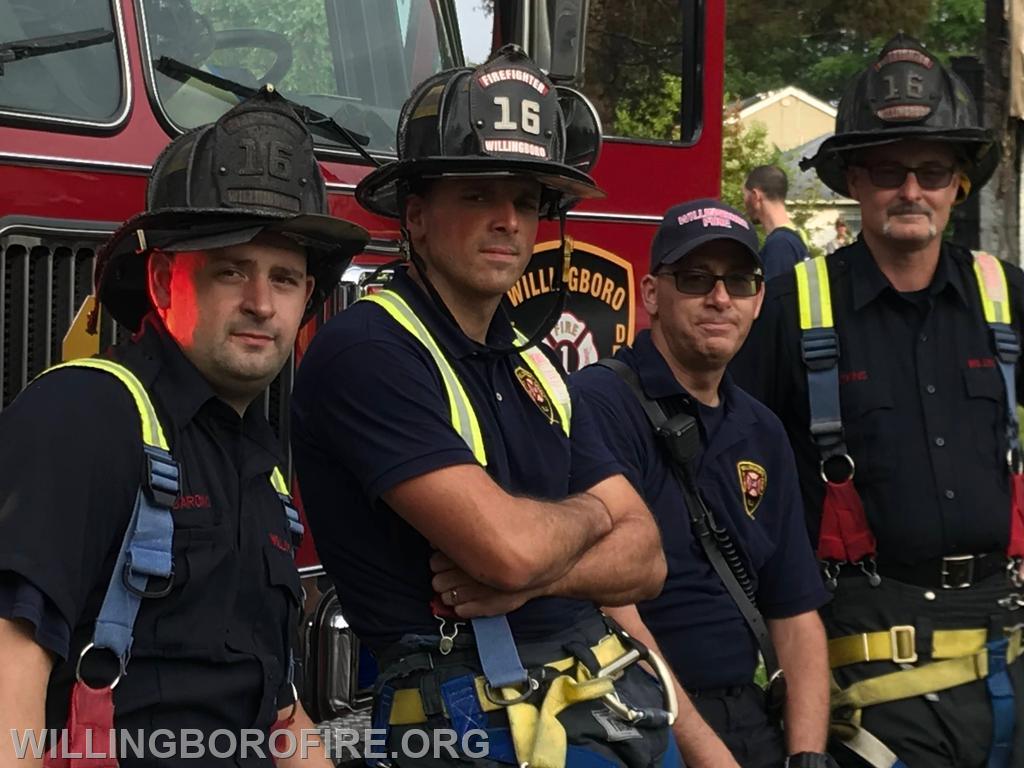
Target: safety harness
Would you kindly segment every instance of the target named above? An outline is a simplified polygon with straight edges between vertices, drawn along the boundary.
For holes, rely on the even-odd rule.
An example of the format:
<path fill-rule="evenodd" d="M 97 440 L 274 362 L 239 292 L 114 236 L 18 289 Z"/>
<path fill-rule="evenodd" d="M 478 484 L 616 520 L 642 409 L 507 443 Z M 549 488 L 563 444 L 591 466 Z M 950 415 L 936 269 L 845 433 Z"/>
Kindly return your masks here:
<path fill-rule="evenodd" d="M 573 758 L 579 748 L 567 747 L 566 733 L 556 715 L 575 703 L 602 699 L 615 714 L 630 724 L 663 725 L 674 722 L 676 709 L 673 685 L 665 685 L 666 710 L 632 709 L 617 696 L 612 682 L 625 668 L 641 659 L 652 663 L 664 683 L 671 679 L 665 663 L 623 633 L 608 636 L 590 650 L 599 667 L 592 669 L 575 657 L 546 663 L 538 670 L 527 671 L 521 660 L 506 615 L 472 619 L 472 627 L 483 676 L 463 675 L 441 683 L 441 709 L 462 739 L 473 728 L 488 732 L 489 759 L 536 768 L 558 768 L 579 763 Z M 378 305 L 426 349 L 437 369 L 447 394 L 452 426 L 463 439 L 481 466 L 487 466 L 486 450 L 475 409 L 454 368 L 427 327 L 403 297 L 393 290 L 385 289 L 359 299 Z M 437 712 L 429 710 L 419 689 L 397 690 L 388 684 L 397 677 L 434 666 L 431 654 L 415 654 L 381 676 L 373 719 L 374 728 L 421 723 Z M 564 381 L 545 354 L 517 331 L 518 353 L 552 404 L 562 432 L 569 437 L 572 412 L 570 396 Z M 440 624 L 439 654 L 446 656 L 452 652 L 460 623 L 455 613 L 436 598 L 430 604 Z M 509 723 L 509 729 L 489 727 L 484 713 L 505 709 Z M 429 657 L 422 666 L 410 665 L 410 658 L 421 655 Z"/>
<path fill-rule="evenodd" d="M 830 663 L 833 669 L 852 664 L 889 660 L 904 669 L 863 680 L 841 690 L 834 682 L 831 701 L 833 734 L 874 767 L 904 766 L 893 752 L 860 726 L 862 708 L 943 690 L 985 679 L 993 711 L 994 734 L 987 768 L 1004 768 L 1009 765 L 1014 723 L 1014 694 L 1007 667 L 1021 655 L 1021 630 L 1018 626 L 991 640 L 987 629 L 938 630 L 931 633 L 930 663 L 912 668 L 918 661 L 917 629 L 911 624 L 829 640 Z M 877 546 L 854 481 L 855 464 L 845 445 L 839 396 L 839 341 L 833 322 L 829 277 L 824 256 L 795 265 L 801 335 L 801 354 L 806 370 L 810 411 L 810 431 L 820 456 L 820 473 L 826 487 L 817 552 L 829 588 L 835 590 L 840 569 L 848 562 L 859 566 L 873 587 L 881 583 L 876 564 Z M 1024 555 L 1024 485 L 1016 408 L 1015 368 L 1021 349 L 1011 322 L 1009 295 L 1001 261 L 988 253 L 975 253 L 973 264 L 985 319 L 989 327 L 1006 395 L 1006 437 L 1012 501 L 1008 572 L 1018 588 L 1017 571 Z"/>
<path fill-rule="evenodd" d="M 134 508 L 98 615 L 92 639 L 79 654 L 71 696 L 67 728 L 67 743 L 61 745 L 61 757 L 46 757 L 46 768 L 117 768 L 113 691 L 124 675 L 130 658 L 135 622 L 143 600 L 163 597 L 170 593 L 173 583 L 174 567 L 172 550 L 174 527 L 172 510 L 180 491 L 180 468 L 170 451 L 165 435 L 149 395 L 137 377 L 127 367 L 109 360 L 87 357 L 51 367 L 41 375 L 64 368 L 84 368 L 105 372 L 120 381 L 131 394 L 141 422 L 144 462 L 144 477 L 136 496 Z M 89 651 L 107 650 L 119 660 L 119 670 L 113 681 L 102 687 L 91 687 L 82 678 L 82 662 Z M 293 541 L 298 541 L 304 530 L 280 469 L 274 468 L 270 480 L 282 503 Z M 276 723 L 273 731 L 290 724 L 290 718 Z M 289 681 L 291 685 L 293 670 L 289 663 Z"/>

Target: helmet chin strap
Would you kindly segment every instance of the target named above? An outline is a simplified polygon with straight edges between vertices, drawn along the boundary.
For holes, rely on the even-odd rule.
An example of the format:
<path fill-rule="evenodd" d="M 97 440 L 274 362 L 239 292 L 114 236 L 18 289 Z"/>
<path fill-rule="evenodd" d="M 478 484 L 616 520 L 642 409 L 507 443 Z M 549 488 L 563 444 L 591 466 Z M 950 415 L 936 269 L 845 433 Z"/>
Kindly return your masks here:
<path fill-rule="evenodd" d="M 490 354 L 497 357 L 518 353 L 522 350 L 539 345 L 548 335 L 560 318 L 567 300 L 567 280 L 574 240 L 566 235 L 566 211 L 559 208 L 559 220 L 562 261 L 555 301 L 539 326 L 525 341 L 508 346 L 484 345 Z M 406 218 L 405 195 L 399 193 L 398 200 L 400 230 L 402 241 L 401 247 L 408 262 L 415 267 L 422 283 L 435 306 L 450 320 L 457 325 L 457 321 L 429 278 L 427 265 L 423 259 L 416 251 L 405 223 Z M 508 298 L 504 295 L 497 309 L 508 317 Z"/>

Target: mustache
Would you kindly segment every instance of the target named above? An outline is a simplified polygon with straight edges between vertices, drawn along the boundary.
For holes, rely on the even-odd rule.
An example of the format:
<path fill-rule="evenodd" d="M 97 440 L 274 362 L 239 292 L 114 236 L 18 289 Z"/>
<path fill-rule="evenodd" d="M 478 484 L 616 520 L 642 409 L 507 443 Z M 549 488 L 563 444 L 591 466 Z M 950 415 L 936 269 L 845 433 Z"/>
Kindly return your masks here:
<path fill-rule="evenodd" d="M 933 215 L 933 211 L 926 206 L 916 203 L 901 203 L 887 209 L 887 216 L 891 217 L 903 215 L 923 215 L 931 219 Z"/>

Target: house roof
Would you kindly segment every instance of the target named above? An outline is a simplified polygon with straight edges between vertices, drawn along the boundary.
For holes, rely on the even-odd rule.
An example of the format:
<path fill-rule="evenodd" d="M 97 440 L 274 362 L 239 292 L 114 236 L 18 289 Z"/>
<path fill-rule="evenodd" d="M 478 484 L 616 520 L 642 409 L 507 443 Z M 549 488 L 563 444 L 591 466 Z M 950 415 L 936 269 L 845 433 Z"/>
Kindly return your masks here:
<path fill-rule="evenodd" d="M 740 119 L 744 119 L 778 102 L 787 97 L 795 98 L 822 112 L 832 118 L 836 117 L 836 110 L 832 106 L 801 89 L 794 86 L 788 86 L 784 88 L 756 95 L 743 100 L 738 103 Z"/>

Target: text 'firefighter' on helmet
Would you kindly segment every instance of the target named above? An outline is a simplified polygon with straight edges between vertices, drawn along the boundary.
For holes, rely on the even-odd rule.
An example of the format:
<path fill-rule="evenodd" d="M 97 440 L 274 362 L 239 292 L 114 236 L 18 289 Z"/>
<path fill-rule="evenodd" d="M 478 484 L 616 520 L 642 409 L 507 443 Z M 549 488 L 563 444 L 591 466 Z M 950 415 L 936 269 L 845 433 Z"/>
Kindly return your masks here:
<path fill-rule="evenodd" d="M 834 191 L 848 197 L 846 170 L 851 154 L 859 150 L 903 140 L 921 140 L 941 142 L 955 148 L 970 185 L 963 188 L 959 199 L 965 199 L 971 189 L 978 189 L 990 178 L 998 162 L 998 146 L 990 131 L 981 126 L 973 96 L 965 83 L 945 67 L 915 39 L 899 34 L 884 46 L 875 62 L 857 76 L 846 90 L 838 106 L 835 134 L 822 143 L 815 157 L 801 159 L 800 169 L 814 168 L 823 182 Z"/>
<path fill-rule="evenodd" d="M 601 197 L 605 195 L 587 173 L 597 161 L 601 138 L 600 122 L 592 105 L 578 91 L 554 85 L 518 46 L 506 44 L 489 61 L 475 69 L 463 68 L 442 71 L 418 85 L 403 107 L 397 129 L 398 160 L 375 170 L 359 183 L 355 196 L 364 207 L 383 216 L 399 218 L 402 186 L 414 179 L 475 175 L 526 175 L 537 179 L 544 188 L 540 215 L 553 217 L 573 206 L 579 199 Z"/>

